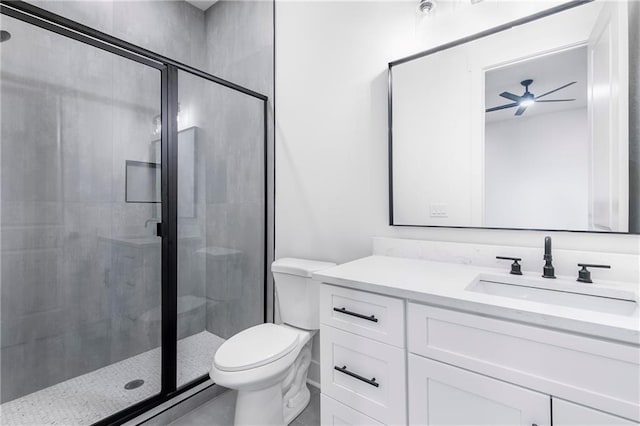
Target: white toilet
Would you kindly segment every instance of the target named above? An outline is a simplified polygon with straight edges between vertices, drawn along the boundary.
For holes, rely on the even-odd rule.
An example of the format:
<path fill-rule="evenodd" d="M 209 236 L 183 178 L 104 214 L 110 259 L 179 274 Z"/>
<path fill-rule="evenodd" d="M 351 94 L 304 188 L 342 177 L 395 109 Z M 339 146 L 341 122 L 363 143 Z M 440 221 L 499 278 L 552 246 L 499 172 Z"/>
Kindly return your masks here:
<path fill-rule="evenodd" d="M 310 396 L 306 381 L 311 355 L 312 338 L 319 328 L 319 283 L 311 278 L 313 272 L 335 266 L 334 263 L 288 258 L 274 261 L 271 268 L 273 273 L 276 297 L 283 324 L 279 325 L 268 323 L 255 326 L 234 335 L 221 345 L 215 354 L 210 376 L 215 383 L 238 391 L 235 413 L 235 425 L 288 425 L 308 404 Z"/>

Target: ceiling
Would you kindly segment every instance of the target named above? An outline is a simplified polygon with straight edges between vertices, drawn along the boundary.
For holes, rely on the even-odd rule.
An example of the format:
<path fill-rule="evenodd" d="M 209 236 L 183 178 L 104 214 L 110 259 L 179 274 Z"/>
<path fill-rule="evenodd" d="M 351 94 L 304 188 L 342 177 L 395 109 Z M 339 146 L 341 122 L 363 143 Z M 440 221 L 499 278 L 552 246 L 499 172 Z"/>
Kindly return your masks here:
<path fill-rule="evenodd" d="M 505 91 L 521 96 L 524 92 L 524 87 L 519 83 L 526 79 L 532 79 L 533 83 L 529 87 L 529 91 L 535 96 L 542 94 L 574 81 L 578 83 L 542 98 L 547 100 L 558 99 L 577 99 L 572 102 L 546 103 L 537 103 L 528 108 L 521 117 L 514 116 L 517 107 L 486 113 L 486 121 L 491 122 L 543 114 L 553 113 L 570 109 L 583 108 L 587 106 L 587 46 L 577 48 L 566 50 L 556 53 L 548 54 L 487 71 L 485 75 L 485 96 L 486 108 L 512 103 L 509 99 L 504 98 L 498 95 Z"/>
<path fill-rule="evenodd" d="M 219 0 L 185 0 L 185 1 L 198 8 L 204 11 L 205 11 L 215 3 Z"/>

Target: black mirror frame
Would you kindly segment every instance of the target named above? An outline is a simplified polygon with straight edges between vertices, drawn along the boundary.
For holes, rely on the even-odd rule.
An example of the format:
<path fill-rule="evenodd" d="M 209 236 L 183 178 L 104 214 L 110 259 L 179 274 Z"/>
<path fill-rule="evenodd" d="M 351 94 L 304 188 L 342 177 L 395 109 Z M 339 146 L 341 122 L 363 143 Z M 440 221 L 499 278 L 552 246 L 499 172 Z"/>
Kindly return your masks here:
<path fill-rule="evenodd" d="M 640 229 L 636 232 L 626 232 L 552 229 L 532 228 L 488 227 L 440 225 L 420 225 L 400 224 L 394 223 L 393 184 L 393 124 L 392 120 L 393 92 L 393 67 L 451 48 L 473 41 L 534 21 L 595 1 L 593 0 L 576 0 L 492 28 L 403 58 L 389 62 L 388 67 L 388 174 L 389 208 L 389 226 L 404 227 L 433 228 L 502 230 L 560 232 L 629 235 L 640 235 Z M 629 114 L 629 125 L 630 129 L 640 128 L 640 117 Z M 630 68 L 640 66 L 640 54 L 638 57 L 630 58 Z M 630 90 L 630 98 L 634 95 L 640 95 L 640 87 L 632 86 Z M 640 135 L 630 135 L 638 145 L 640 151 Z M 635 106 L 640 114 L 640 99 Z M 630 113 L 634 109 L 630 102 Z M 634 216 L 630 210 L 630 220 Z M 637 11 L 640 16 L 640 6 Z M 640 211 L 635 213 L 640 216 Z M 636 86 L 640 86 L 639 81 Z"/>

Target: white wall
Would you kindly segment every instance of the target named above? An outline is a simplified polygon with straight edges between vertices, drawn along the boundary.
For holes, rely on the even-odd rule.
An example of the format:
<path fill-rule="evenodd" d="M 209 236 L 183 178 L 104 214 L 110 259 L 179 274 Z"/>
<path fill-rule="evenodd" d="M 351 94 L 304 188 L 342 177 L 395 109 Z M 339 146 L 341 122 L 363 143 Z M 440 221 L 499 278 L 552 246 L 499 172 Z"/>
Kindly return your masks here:
<path fill-rule="evenodd" d="M 553 4 L 544 2 L 484 2 L 447 15 L 420 20 L 414 12 L 415 2 L 291 2 L 277 1 L 276 9 L 276 257 L 295 256 L 329 260 L 341 263 L 371 254 L 371 236 L 382 236 L 526 246 L 542 248 L 544 233 L 529 231 L 503 231 L 435 228 L 397 228 L 388 226 L 387 102 L 387 62 L 532 13 Z M 555 247 L 559 248 L 630 253 L 639 253 L 640 237 L 553 232 Z"/>
<path fill-rule="evenodd" d="M 547 114 L 517 117 L 510 119 L 487 123 L 485 131 L 485 224 L 490 227 L 502 227 L 552 229 L 588 229 L 589 195 L 589 177 L 590 151 L 588 131 L 588 117 L 586 107 Z"/>

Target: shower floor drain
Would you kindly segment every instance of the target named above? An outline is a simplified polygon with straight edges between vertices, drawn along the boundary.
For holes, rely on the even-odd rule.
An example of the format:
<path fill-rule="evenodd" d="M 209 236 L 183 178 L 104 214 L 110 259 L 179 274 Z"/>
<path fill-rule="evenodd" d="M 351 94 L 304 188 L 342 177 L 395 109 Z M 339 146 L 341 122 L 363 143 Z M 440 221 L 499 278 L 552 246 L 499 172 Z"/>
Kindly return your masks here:
<path fill-rule="evenodd" d="M 143 385 L 144 384 L 144 380 L 140 379 L 135 379 L 125 384 L 124 387 L 125 389 L 130 390 L 135 389 Z"/>

